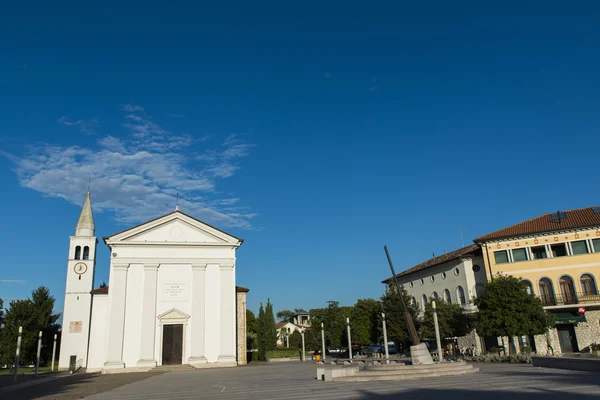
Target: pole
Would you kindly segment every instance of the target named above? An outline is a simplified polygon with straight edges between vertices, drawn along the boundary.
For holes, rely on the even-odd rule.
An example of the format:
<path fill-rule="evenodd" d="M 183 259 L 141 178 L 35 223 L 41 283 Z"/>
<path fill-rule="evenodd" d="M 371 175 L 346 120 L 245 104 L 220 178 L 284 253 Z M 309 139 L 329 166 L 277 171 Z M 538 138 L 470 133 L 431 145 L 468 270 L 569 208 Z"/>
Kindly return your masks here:
<path fill-rule="evenodd" d="M 438 352 L 438 361 L 441 362 L 443 361 L 443 352 L 441 347 L 441 343 L 439 329 L 437 314 L 436 303 L 435 301 L 432 301 L 432 306 L 434 323 L 435 331 L 436 341 Z"/>
<path fill-rule="evenodd" d="M 390 256 L 386 245 L 384 245 L 384 248 L 392 274 L 397 290 L 399 296 L 404 309 L 404 314 L 407 327 L 411 341 L 413 346 L 419 345 L 420 342 L 412 317 L 407 308 L 403 298 L 401 289 L 396 276 L 392 261 Z"/>
<path fill-rule="evenodd" d="M 52 360 L 51 371 L 54 372 L 55 360 L 56 347 L 57 339 L 57 334 L 54 335 L 53 351 L 52 356 Z"/>
<path fill-rule="evenodd" d="M 286 347 L 289 348 L 289 332 L 289 328 L 287 328 L 288 330 L 286 330 Z M 284 329 L 286 329 L 285 327 Z"/>
<path fill-rule="evenodd" d="M 14 371 L 14 375 L 13 380 L 17 382 L 18 371 L 20 359 L 20 350 L 22 338 L 22 326 L 19 326 L 17 344 L 15 362 Z"/>
<path fill-rule="evenodd" d="M 302 351 L 301 360 L 304 361 L 305 361 L 305 343 L 304 330 L 303 328 L 301 332 L 302 342 Z"/>
<path fill-rule="evenodd" d="M 387 336 L 386 321 L 385 317 L 385 313 L 382 313 L 382 317 L 383 333 L 384 342 L 385 352 L 386 364 L 389 364 L 389 354 Z"/>
<path fill-rule="evenodd" d="M 324 362 L 326 358 L 325 345 L 325 340 L 324 329 L 324 325 L 325 324 L 321 323 L 321 327 L 322 345 L 322 357 Z"/>
<path fill-rule="evenodd" d="M 37 348 L 36 362 L 35 367 L 35 377 L 38 377 L 39 371 L 40 355 L 41 351 L 42 331 L 39 331 L 38 343 Z"/>
<path fill-rule="evenodd" d="M 347 331 L 348 341 L 349 355 L 349 359 L 352 360 L 353 356 L 352 357 L 352 353 L 351 334 L 351 330 L 349 320 L 349 318 L 347 318 Z"/>

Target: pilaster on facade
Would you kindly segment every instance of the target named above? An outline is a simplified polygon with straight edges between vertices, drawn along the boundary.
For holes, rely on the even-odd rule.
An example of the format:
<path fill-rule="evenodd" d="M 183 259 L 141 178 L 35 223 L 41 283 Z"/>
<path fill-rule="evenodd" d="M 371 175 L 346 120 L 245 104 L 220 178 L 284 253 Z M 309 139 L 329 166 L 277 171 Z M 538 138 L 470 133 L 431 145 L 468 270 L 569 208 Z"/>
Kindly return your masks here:
<path fill-rule="evenodd" d="M 109 300 L 108 344 L 107 353 L 107 360 L 103 366 L 107 369 L 122 368 L 126 367 L 123 361 L 123 345 L 125 317 L 127 278 L 128 264 L 112 264 L 112 277 L 110 285 Z"/>
<path fill-rule="evenodd" d="M 217 362 L 236 362 L 236 350 L 235 346 L 236 342 L 235 336 L 236 332 L 235 326 L 236 314 L 236 305 L 235 280 L 234 264 L 219 264 L 221 285 L 220 296 L 221 300 L 220 309 L 220 350 Z"/>
<path fill-rule="evenodd" d="M 205 328 L 206 302 L 206 273 L 207 263 L 195 263 L 191 265 L 192 273 L 192 309 L 196 311 L 192 319 L 191 330 L 191 355 L 188 359 L 188 363 L 192 365 L 208 363 L 205 354 L 205 345 L 206 339 L 205 334 L 206 326 Z"/>
<path fill-rule="evenodd" d="M 153 367 L 157 365 L 154 353 L 155 349 L 156 327 L 156 322 L 157 282 L 159 263 L 148 263 L 143 266 L 144 272 L 142 309 L 141 322 L 142 334 L 140 342 L 140 358 L 137 362 L 137 367 L 144 367 L 148 366 Z"/>

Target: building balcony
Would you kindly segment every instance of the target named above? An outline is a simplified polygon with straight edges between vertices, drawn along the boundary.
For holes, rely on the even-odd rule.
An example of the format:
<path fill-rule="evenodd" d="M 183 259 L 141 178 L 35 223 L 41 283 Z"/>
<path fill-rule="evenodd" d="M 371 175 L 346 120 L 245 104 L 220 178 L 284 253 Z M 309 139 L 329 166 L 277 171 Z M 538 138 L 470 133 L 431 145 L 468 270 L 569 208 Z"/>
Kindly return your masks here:
<path fill-rule="evenodd" d="M 567 308 L 576 306 L 580 306 L 596 304 L 600 304 L 600 294 L 594 294 L 582 292 L 574 292 L 570 293 L 562 293 L 558 295 L 540 296 L 540 298 L 545 308 Z"/>

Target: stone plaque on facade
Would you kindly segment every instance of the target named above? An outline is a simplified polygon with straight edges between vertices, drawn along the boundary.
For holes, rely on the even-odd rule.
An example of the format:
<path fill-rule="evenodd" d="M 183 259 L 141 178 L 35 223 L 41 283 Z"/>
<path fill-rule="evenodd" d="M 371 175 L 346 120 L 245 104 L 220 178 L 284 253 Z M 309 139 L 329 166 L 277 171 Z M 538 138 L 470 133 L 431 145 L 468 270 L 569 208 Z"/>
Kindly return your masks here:
<path fill-rule="evenodd" d="M 188 292 L 186 283 L 168 283 L 164 284 L 163 295 L 164 293 L 163 300 L 166 301 L 188 301 Z"/>
<path fill-rule="evenodd" d="M 70 324 L 69 329 L 69 333 L 81 333 L 82 327 L 82 321 L 71 321 Z"/>

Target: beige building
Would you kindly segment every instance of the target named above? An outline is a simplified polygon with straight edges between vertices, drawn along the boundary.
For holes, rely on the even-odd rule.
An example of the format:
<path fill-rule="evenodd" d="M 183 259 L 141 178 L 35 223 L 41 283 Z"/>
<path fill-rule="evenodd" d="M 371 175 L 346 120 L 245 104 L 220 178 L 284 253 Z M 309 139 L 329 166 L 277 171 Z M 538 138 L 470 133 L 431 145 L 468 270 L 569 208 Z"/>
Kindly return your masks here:
<path fill-rule="evenodd" d="M 589 344 L 600 343 L 600 296 L 598 290 L 598 279 L 600 279 L 600 207 L 589 207 L 568 211 L 548 213 L 477 238 L 473 241 L 482 247 L 485 266 L 488 277 L 498 274 L 506 274 L 521 278 L 528 291 L 532 294 L 540 297 L 546 309 L 556 314 L 556 323 L 547 336 L 541 335 L 531 338 L 521 337 L 519 341 L 521 346 L 526 345 L 533 347 L 539 353 L 545 354 L 548 352 L 557 354 L 589 351 Z"/>

